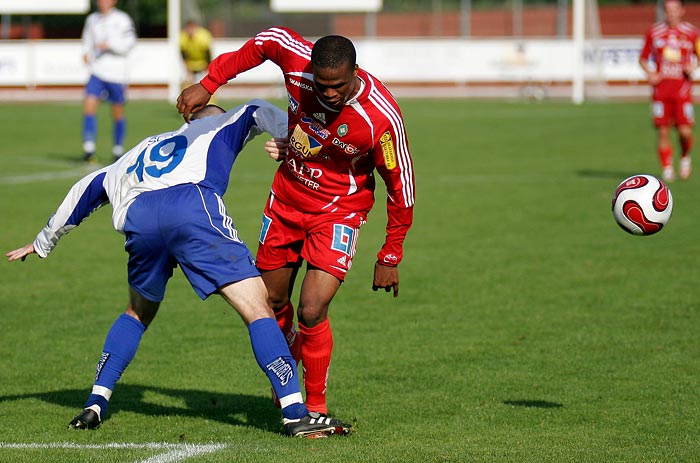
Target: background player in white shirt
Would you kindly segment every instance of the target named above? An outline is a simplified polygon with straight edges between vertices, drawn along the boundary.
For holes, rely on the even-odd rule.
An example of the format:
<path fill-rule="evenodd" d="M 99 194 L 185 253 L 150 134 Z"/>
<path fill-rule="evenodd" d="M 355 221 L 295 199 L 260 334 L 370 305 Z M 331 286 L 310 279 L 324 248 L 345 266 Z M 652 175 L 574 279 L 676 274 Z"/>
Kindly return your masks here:
<path fill-rule="evenodd" d="M 286 135 L 288 118 L 283 111 L 261 100 L 255 100 L 226 112 L 216 106 L 208 106 L 178 130 L 146 138 L 113 164 L 89 174 L 73 186 L 59 208 L 33 242 L 6 254 L 10 262 L 34 253 L 46 258 L 63 236 L 77 226 L 96 209 L 108 202 L 113 206 L 113 227 L 126 236 L 125 248 L 129 254 L 128 271 L 130 302 L 126 312 L 116 319 L 107 336 L 102 355 L 97 365 L 95 383 L 82 411 L 69 424 L 69 428 L 94 429 L 100 426 L 116 383 L 133 358 L 144 332 L 156 315 L 174 267 L 179 265 L 195 291 L 203 300 L 217 292 L 236 310 L 247 325 L 256 361 L 268 377 L 276 394 L 281 398 L 285 432 L 293 436 L 312 436 L 349 433 L 349 428 L 342 421 L 310 412 L 304 404 L 297 375 L 297 367 L 267 300 L 268 294 L 249 250 L 239 238 L 232 219 L 228 216 L 222 197 L 227 189 L 231 170 L 237 156 L 249 139 L 265 131 L 276 137 Z"/>
<path fill-rule="evenodd" d="M 105 99 L 111 103 L 113 123 L 113 146 L 112 153 L 115 159 L 123 154 L 123 146 L 126 130 L 126 124 L 124 108 L 127 77 L 127 55 L 137 42 L 133 22 L 129 15 L 115 7 L 117 0 L 96 0 L 98 11 L 90 14 L 87 18 L 82 33 L 82 39 L 85 63 L 89 66 L 90 77 L 86 86 L 84 103 L 82 132 L 84 159 L 89 162 L 97 161 L 95 156 L 97 132 L 97 119 L 96 115 L 100 100 Z"/>

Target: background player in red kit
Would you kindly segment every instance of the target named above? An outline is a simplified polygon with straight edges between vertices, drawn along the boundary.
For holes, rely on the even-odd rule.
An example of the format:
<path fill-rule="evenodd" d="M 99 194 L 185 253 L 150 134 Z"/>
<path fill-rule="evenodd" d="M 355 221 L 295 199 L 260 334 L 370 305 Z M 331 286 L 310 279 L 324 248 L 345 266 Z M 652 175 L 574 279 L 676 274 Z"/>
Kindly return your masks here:
<path fill-rule="evenodd" d="M 652 105 L 653 118 L 658 134 L 657 149 L 662 168 L 662 176 L 665 181 L 672 181 L 676 178 L 673 166 L 673 150 L 670 138 L 670 126 L 673 121 L 678 131 L 681 148 L 680 168 L 679 172 L 681 179 L 687 179 L 691 172 L 691 160 L 690 153 L 694 140 L 693 132 L 694 116 L 691 91 L 692 87 L 692 75 L 697 66 L 697 59 L 700 55 L 699 31 L 695 26 L 682 20 L 685 12 L 682 0 L 665 0 L 664 5 L 665 21 L 656 23 L 647 31 L 639 62 L 653 88 Z"/>
<path fill-rule="evenodd" d="M 221 55 L 211 63 L 208 75 L 199 83 L 185 89 L 178 98 L 178 109 L 187 120 L 192 112 L 205 105 L 216 89 L 241 73 L 270 60 L 282 68 L 288 97 L 289 140 L 274 139 L 266 144 L 266 149 L 283 159 L 272 183 L 271 193 L 265 208 L 256 265 L 260 268 L 280 326 L 294 352 L 300 338 L 307 406 L 313 411 L 327 413 L 326 390 L 333 340 L 328 318 L 329 305 L 352 263 L 359 231 L 374 203 L 375 169 L 383 179 L 388 193 L 386 239 L 377 256 L 372 289 L 383 288 L 397 296 L 399 288 L 398 265 L 403 257 L 403 241 L 412 223 L 414 199 L 414 173 L 402 116 L 396 102 L 384 85 L 376 78 L 357 66 L 355 49 L 351 41 L 342 36 L 326 36 L 313 43 L 287 28 L 272 28 L 256 35 L 236 51 Z M 293 326 L 294 311 L 290 296 L 296 275 L 303 260 L 307 260 L 307 271 L 302 283 L 298 309 L 299 337 Z"/>

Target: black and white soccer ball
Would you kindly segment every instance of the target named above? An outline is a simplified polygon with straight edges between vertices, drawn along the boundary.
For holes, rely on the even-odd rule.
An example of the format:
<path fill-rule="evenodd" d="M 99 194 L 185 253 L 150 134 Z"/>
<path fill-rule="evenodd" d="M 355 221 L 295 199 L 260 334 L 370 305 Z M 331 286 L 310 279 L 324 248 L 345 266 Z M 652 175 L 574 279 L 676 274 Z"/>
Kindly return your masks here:
<path fill-rule="evenodd" d="M 631 234 L 645 236 L 657 233 L 666 225 L 671 216 L 673 208 L 673 198 L 670 190 L 663 181 L 652 175 L 640 174 L 629 177 L 621 182 L 615 191 L 612 201 L 612 210 L 615 220 L 622 229 Z"/>

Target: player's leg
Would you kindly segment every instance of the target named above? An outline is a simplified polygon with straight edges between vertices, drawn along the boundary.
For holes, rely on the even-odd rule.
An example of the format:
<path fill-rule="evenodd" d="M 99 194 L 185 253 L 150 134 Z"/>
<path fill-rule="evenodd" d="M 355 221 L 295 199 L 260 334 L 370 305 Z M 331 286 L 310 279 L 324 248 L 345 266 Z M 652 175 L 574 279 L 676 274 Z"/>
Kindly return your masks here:
<path fill-rule="evenodd" d="M 134 358 L 144 332 L 157 313 L 160 303 L 151 301 L 145 298 L 132 288 L 130 288 L 130 303 L 125 313 L 118 317 L 108 332 L 101 357 L 97 365 L 95 380 L 90 394 L 84 406 L 84 410 L 69 423 L 69 427 L 77 429 L 96 429 L 104 419 L 111 396 L 115 386 L 125 370 Z"/>
<path fill-rule="evenodd" d="M 97 112 L 100 100 L 100 96 L 103 90 L 103 86 L 101 81 L 92 75 L 85 87 L 85 96 L 83 104 L 82 137 L 84 160 L 90 162 L 96 162 L 95 154 L 97 133 Z"/>
<path fill-rule="evenodd" d="M 307 405 L 310 410 L 326 413 L 327 409 L 326 398 L 327 383 L 333 345 L 333 338 L 328 315 L 329 305 L 351 266 L 361 225 L 366 221 L 363 213 L 339 213 L 306 218 L 310 221 L 308 234 L 301 252 L 302 257 L 308 262 L 308 267 L 300 292 L 300 300 L 298 309 L 299 329 L 302 336 L 302 347 L 301 352 Z"/>
<path fill-rule="evenodd" d="M 95 381 L 92 392 L 85 406 L 85 410 L 70 423 L 70 427 L 85 429 L 91 429 L 97 427 L 105 417 L 105 411 L 115 385 L 134 356 L 144 332 L 155 316 L 164 297 L 167 282 L 172 275 L 176 263 L 160 234 L 158 220 L 153 219 L 157 216 L 161 202 L 168 199 L 157 192 L 142 193 L 133 203 L 128 211 L 124 228 L 126 239 L 125 250 L 129 253 L 128 270 L 128 280 L 130 288 L 130 303 L 125 313 L 117 318 L 107 336 L 101 358 L 97 365 Z"/>
<path fill-rule="evenodd" d="M 673 151 L 670 136 L 670 126 L 673 108 L 671 107 L 671 103 L 664 101 L 654 101 L 652 105 L 653 119 L 657 132 L 657 153 L 662 169 L 662 178 L 666 181 L 673 181 L 675 177 L 673 166 Z"/>
<path fill-rule="evenodd" d="M 126 103 L 126 86 L 122 84 L 109 83 L 109 100 L 112 105 L 111 109 L 113 124 L 113 144 L 112 151 L 113 159 L 116 160 L 124 154 L 124 143 L 126 132 L 125 103 Z"/>
<path fill-rule="evenodd" d="M 275 320 L 274 315 L 267 302 L 267 293 L 262 278 L 256 277 L 229 284 L 219 289 L 219 293 L 239 314 L 248 327 L 251 342 L 255 358 L 260 367 L 267 376 L 280 402 L 284 419 L 299 419 L 307 415 L 308 411 L 304 405 L 299 383 L 296 363 L 292 357 L 286 342 Z"/>
<path fill-rule="evenodd" d="M 278 269 L 267 271 L 262 271 L 262 278 L 268 291 L 268 305 L 272 308 L 279 327 L 288 344 L 291 353 L 298 366 L 301 361 L 301 335 L 298 330 L 294 321 L 295 316 L 295 312 L 293 304 L 290 299 L 295 279 L 299 268 L 296 266 L 285 266 Z M 281 405 L 278 397 L 273 388 L 272 393 L 272 397 L 274 405 L 279 408 Z"/>
<path fill-rule="evenodd" d="M 673 149 L 670 134 L 670 126 L 659 126 L 657 129 L 658 140 L 657 141 L 657 151 L 662 170 L 662 179 L 668 182 L 675 180 L 675 173 L 673 165 Z"/>
<path fill-rule="evenodd" d="M 330 303 L 340 286 L 341 281 L 334 276 L 310 266 L 307 271 L 302 284 L 298 309 L 299 323 L 299 329 L 302 337 L 301 350 L 301 355 L 304 374 L 304 386 L 306 393 L 306 402 L 309 409 L 324 414 L 328 413 L 326 399 L 327 382 L 333 347 L 333 338 L 328 313 Z"/>
<path fill-rule="evenodd" d="M 262 271 L 262 278 L 268 292 L 268 302 L 274 313 L 279 326 L 289 346 L 291 352 L 296 362 L 300 363 L 301 337 L 296 328 L 294 321 L 295 313 L 293 304 L 290 299 L 295 279 L 299 269 L 297 266 L 286 266 L 275 270 L 267 271 Z"/>
<path fill-rule="evenodd" d="M 679 105 L 675 116 L 681 149 L 681 155 L 679 163 L 679 177 L 684 180 L 689 178 L 691 173 L 691 153 L 694 143 L 694 136 L 693 132 L 694 122 L 694 108 L 689 95 L 688 99 L 684 101 Z"/>
<path fill-rule="evenodd" d="M 258 364 L 267 376 L 273 388 L 280 397 L 286 432 L 292 435 L 347 433 L 350 428 L 338 420 L 317 418 L 308 413 L 301 394 L 296 363 L 278 326 L 268 302 L 267 292 L 250 251 L 239 238 L 232 219 L 228 215 L 222 199 L 213 191 L 197 185 L 188 184 L 149 194 L 164 197 L 168 206 L 157 217 L 163 239 L 197 294 L 203 299 L 214 293 L 219 293 L 239 314 L 248 327 L 253 352 Z"/>
<path fill-rule="evenodd" d="M 113 130 L 113 141 L 112 154 L 115 161 L 124 154 L 124 141 L 126 133 L 126 127 L 125 110 L 123 104 L 112 104 Z"/>
<path fill-rule="evenodd" d="M 290 299 L 301 262 L 300 253 L 306 231 L 299 226 L 303 223 L 302 216 L 296 209 L 278 201 L 274 195 L 270 195 L 264 210 L 256 260 L 256 264 L 262 273 L 262 277 L 268 292 L 269 301 L 279 325 L 297 362 L 300 358 L 300 347 L 301 339 L 294 325 L 294 306 Z"/>
<path fill-rule="evenodd" d="M 160 216 L 160 223 L 164 230 L 164 235 L 180 266 L 195 290 L 203 299 L 217 291 L 240 315 L 247 325 L 254 355 L 259 366 L 267 376 L 275 393 L 279 397 L 286 433 L 295 436 L 345 434 L 349 433 L 349 427 L 339 420 L 310 413 L 303 402 L 296 363 L 292 357 L 286 341 L 274 318 L 274 314 L 268 302 L 268 294 L 254 260 L 247 247 L 239 239 L 221 198 L 212 191 L 198 186 L 184 185 L 177 188 L 176 206 L 170 208 L 177 211 L 168 217 Z"/>
<path fill-rule="evenodd" d="M 348 434 L 351 427 L 337 419 L 309 412 L 302 398 L 296 363 L 292 357 L 286 342 L 273 316 L 273 311 L 268 307 L 267 292 L 261 277 L 253 277 L 223 286 L 218 290 L 223 298 L 237 311 L 248 326 L 249 335 L 254 355 L 259 366 L 267 376 L 279 401 L 286 433 L 298 437 L 317 437 L 335 434 Z"/>
<path fill-rule="evenodd" d="M 692 170 L 691 159 L 691 152 L 694 142 L 693 126 L 685 125 L 678 127 L 681 148 L 682 150 L 681 157 L 679 163 L 679 177 L 684 180 L 689 178 Z"/>
<path fill-rule="evenodd" d="M 288 419 L 300 419 L 309 413 L 304 405 L 296 372 L 296 363 L 291 356 L 286 342 L 274 318 L 274 314 L 268 303 L 267 291 L 248 248 L 239 238 L 232 219 L 228 215 L 222 199 L 210 189 L 194 185 L 183 185 L 169 189 L 172 191 L 154 194 L 168 198 L 172 211 L 158 216 L 165 243 L 176 258 L 183 272 L 197 294 L 203 299 L 218 292 L 238 313 L 248 327 L 251 342 L 256 361 L 267 376 L 281 400 L 283 416 Z"/>

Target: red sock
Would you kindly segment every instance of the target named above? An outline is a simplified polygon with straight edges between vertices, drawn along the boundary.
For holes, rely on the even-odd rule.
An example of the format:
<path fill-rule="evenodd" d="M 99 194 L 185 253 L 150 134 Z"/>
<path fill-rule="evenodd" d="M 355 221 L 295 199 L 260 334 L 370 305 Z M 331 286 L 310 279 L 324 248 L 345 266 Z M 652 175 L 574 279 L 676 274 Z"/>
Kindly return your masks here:
<path fill-rule="evenodd" d="M 296 362 L 299 363 L 301 356 L 301 334 L 295 329 L 294 322 L 294 308 L 291 302 L 288 302 L 285 306 L 275 312 L 275 316 L 279 327 L 286 339 L 292 355 Z"/>
<path fill-rule="evenodd" d="M 693 146 L 694 142 L 694 138 L 693 137 L 689 137 L 687 138 L 681 138 L 682 157 L 686 157 L 690 152 Z"/>
<path fill-rule="evenodd" d="M 673 155 L 671 146 L 666 148 L 659 148 L 658 150 L 658 154 L 660 162 L 662 167 L 667 167 L 671 166 L 672 162 L 672 155 Z"/>
<path fill-rule="evenodd" d="M 327 318 L 326 320 L 312 328 L 306 327 L 299 322 L 299 328 L 303 340 L 301 348 L 301 355 L 304 374 L 304 383 L 306 394 L 306 407 L 311 411 L 327 414 L 326 394 L 327 382 L 333 344 L 333 339 L 329 321 Z"/>

